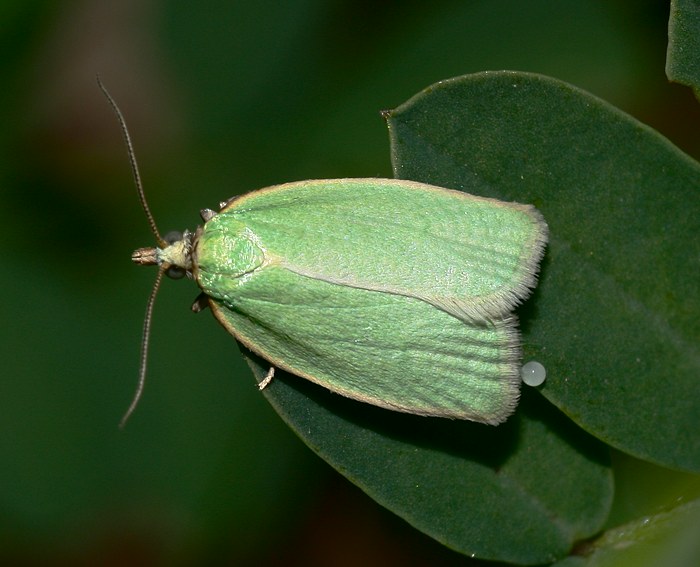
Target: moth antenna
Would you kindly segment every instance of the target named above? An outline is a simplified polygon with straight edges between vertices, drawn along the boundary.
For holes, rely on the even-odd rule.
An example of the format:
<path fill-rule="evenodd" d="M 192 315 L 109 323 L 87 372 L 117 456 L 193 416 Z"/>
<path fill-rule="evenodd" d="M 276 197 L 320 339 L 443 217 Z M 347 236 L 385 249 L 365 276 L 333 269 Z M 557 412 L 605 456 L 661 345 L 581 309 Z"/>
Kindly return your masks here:
<path fill-rule="evenodd" d="M 159 231 L 146 199 L 136 158 L 131 138 L 124 118 L 118 106 L 100 79 L 99 75 L 97 75 L 97 83 L 116 115 L 127 147 L 129 160 L 134 180 L 142 207 L 146 215 L 151 231 L 155 237 L 159 247 L 163 248 L 167 246 L 167 242 L 162 237 Z"/>
<path fill-rule="evenodd" d="M 96 79 L 98 86 L 106 98 L 113 110 L 120 126 L 127 149 L 129 161 L 138 195 L 152 233 L 159 248 L 166 248 L 169 244 L 161 235 L 158 229 L 153 215 L 147 202 L 131 138 L 122 113 L 115 101 L 97 75 Z M 158 271 L 157 276 L 147 303 L 142 335 L 139 372 L 137 387 L 131 403 L 121 420 L 119 426 L 123 428 L 137 406 L 142 396 L 145 382 L 152 316 L 155 300 L 165 272 L 169 265 L 160 265 Z"/>
<path fill-rule="evenodd" d="M 123 428 L 130 417 L 136 408 L 142 396 L 147 370 L 147 362 L 152 316 L 155 300 L 166 269 L 161 265 L 158 270 L 155 282 L 148 300 L 146 310 L 142 334 L 139 373 L 137 387 L 131 403 L 120 422 L 119 427 Z"/>

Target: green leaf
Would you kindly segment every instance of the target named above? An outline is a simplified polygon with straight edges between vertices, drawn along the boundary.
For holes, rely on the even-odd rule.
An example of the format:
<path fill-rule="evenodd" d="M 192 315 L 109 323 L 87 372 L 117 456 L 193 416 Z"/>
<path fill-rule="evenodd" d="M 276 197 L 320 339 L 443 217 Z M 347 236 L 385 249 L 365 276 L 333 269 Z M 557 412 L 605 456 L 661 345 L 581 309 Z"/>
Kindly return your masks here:
<path fill-rule="evenodd" d="M 671 4 L 669 24 L 669 37 L 666 68 L 666 74 L 670 80 L 689 86 L 695 91 L 696 96 L 700 96 L 700 0 L 672 0 Z"/>
<path fill-rule="evenodd" d="M 548 563 L 567 554 L 576 542 L 598 532 L 607 516 L 613 495 L 608 450 L 531 392 L 526 392 L 519 415 L 498 428 L 475 423 L 400 414 L 343 398 L 298 377 L 278 372 L 269 387 L 262 391 L 284 420 L 315 452 L 381 504 L 448 547 L 476 557 L 526 564 Z M 266 374 L 269 364 L 248 354 L 251 366 L 259 380 Z"/>
<path fill-rule="evenodd" d="M 396 176 L 538 206 L 550 226 L 550 242 L 536 293 L 520 312 L 526 361 L 535 358 L 547 367 L 547 381 L 540 391 L 587 431 L 628 453 L 673 468 L 700 471 L 700 410 L 698 383 L 700 364 L 700 166 L 654 131 L 602 101 L 565 83 L 532 74 L 497 72 L 472 75 L 437 83 L 387 115 Z"/>
<path fill-rule="evenodd" d="M 553 567 L 686 567 L 700 564 L 700 501 L 694 501 L 667 511 L 662 511 L 608 531 L 597 540 L 577 550 L 578 556 L 572 556 L 558 563 Z"/>

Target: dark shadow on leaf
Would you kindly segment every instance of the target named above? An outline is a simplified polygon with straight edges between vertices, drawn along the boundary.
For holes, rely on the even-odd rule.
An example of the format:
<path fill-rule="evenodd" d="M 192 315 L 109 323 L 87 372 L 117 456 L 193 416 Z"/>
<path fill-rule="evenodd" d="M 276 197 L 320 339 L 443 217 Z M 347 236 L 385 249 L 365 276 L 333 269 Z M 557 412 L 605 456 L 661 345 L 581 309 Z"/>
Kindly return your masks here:
<path fill-rule="evenodd" d="M 558 437 L 566 444 L 573 447 L 589 461 L 604 466 L 610 466 L 610 451 L 608 445 L 581 429 L 578 425 L 541 395 L 537 388 L 523 386 L 520 403 L 516 415 L 524 416 L 531 421 L 541 422 L 551 433 Z"/>
<path fill-rule="evenodd" d="M 279 371 L 264 394 L 286 423 L 315 451 L 323 452 L 322 447 L 314 445 L 316 439 L 337 435 L 350 446 L 349 435 L 358 436 L 357 445 L 371 441 L 368 436 L 379 435 L 419 449 L 442 452 L 477 463 L 497 471 L 516 449 L 520 438 L 523 417 L 543 422 L 546 427 L 589 456 L 594 461 L 605 462 L 606 450 L 601 451 L 601 444 L 578 427 L 534 390 L 525 387 L 518 410 L 504 423 L 496 427 L 472 422 L 418 416 L 391 411 L 346 398 L 294 375 Z M 241 347 L 258 379 L 266 374 L 270 364 Z"/>

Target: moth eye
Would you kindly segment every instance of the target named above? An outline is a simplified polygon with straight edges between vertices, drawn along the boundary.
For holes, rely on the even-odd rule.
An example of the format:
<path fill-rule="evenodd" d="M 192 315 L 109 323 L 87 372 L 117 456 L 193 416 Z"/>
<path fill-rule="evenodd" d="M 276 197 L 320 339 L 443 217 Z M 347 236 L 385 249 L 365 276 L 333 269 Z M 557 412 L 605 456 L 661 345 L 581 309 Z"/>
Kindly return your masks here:
<path fill-rule="evenodd" d="M 183 233 L 179 231 L 170 231 L 164 236 L 164 240 L 169 244 L 174 244 L 174 243 L 182 240 L 183 238 Z"/>
<path fill-rule="evenodd" d="M 175 279 L 179 279 L 183 278 L 186 274 L 186 270 L 182 267 L 173 265 L 166 269 L 165 273 L 168 278 Z"/>

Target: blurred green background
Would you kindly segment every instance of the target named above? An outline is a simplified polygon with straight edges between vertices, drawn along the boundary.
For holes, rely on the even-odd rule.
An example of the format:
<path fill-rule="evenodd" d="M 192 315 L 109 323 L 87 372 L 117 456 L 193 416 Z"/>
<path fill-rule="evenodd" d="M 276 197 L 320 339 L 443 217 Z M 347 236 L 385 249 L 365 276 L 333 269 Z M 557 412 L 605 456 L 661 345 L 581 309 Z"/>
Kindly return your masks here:
<path fill-rule="evenodd" d="M 394 107 L 437 80 L 482 70 L 511 69 L 544 73 L 587 89 L 654 127 L 691 155 L 700 156 L 700 110 L 688 89 L 668 84 L 664 74 L 668 5 L 662 0 L 488 0 L 382 1 L 292 0 L 285 2 L 65 1 L 4 0 L 0 8 L 3 87 L 0 91 L 0 213 L 4 257 L 0 418 L 0 559 L 61 564 L 104 562 L 137 564 L 198 563 L 274 565 L 415 565 L 467 565 L 469 560 L 444 549 L 383 510 L 312 454 L 283 424 L 259 394 L 232 338 L 206 313 L 194 316 L 188 310 L 198 291 L 192 282 L 165 282 L 156 305 L 145 397 L 124 431 L 116 426 L 135 388 L 142 318 L 155 272 L 136 268 L 128 258 L 133 249 L 153 242 L 137 200 L 116 119 L 95 84 L 97 72 L 121 107 L 130 128 L 149 201 L 162 231 L 196 227 L 199 211 L 235 194 L 277 183 L 310 178 L 391 175 L 388 138 L 378 111 Z"/>

